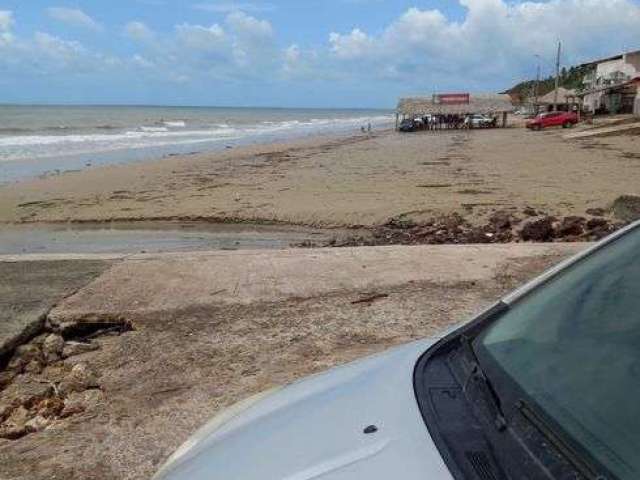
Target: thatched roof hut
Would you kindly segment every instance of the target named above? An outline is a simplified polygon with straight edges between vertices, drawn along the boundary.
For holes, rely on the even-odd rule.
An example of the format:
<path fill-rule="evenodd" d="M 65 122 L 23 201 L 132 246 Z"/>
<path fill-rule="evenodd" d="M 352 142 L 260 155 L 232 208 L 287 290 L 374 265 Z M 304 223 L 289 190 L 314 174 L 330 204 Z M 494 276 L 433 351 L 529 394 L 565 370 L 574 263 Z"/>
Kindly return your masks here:
<path fill-rule="evenodd" d="M 557 100 L 559 104 L 563 104 L 567 102 L 569 98 L 573 97 L 574 99 L 576 96 L 575 90 L 569 90 L 563 87 L 559 87 Z M 555 89 L 554 89 L 538 99 L 538 104 L 554 104 L 555 96 Z"/>
<path fill-rule="evenodd" d="M 508 112 L 512 112 L 514 109 L 510 96 L 505 94 L 470 94 L 468 102 L 462 103 L 438 103 L 434 97 L 412 97 L 400 99 L 397 109 L 397 113 L 402 116 L 411 117 L 417 117 L 429 114 L 495 114 Z"/>

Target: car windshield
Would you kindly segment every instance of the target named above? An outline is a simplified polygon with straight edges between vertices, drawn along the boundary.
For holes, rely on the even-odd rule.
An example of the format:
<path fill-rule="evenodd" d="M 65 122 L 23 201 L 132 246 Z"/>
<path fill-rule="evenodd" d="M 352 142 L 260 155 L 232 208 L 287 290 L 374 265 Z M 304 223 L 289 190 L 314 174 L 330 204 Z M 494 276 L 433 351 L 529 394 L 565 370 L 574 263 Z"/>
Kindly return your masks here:
<path fill-rule="evenodd" d="M 640 354 L 640 228 L 636 228 L 608 246 L 586 258 L 543 286 L 533 291 L 517 302 L 474 342 L 478 355 L 509 380 L 515 382 L 528 398 L 594 459 L 620 479 L 640 479 Z"/>

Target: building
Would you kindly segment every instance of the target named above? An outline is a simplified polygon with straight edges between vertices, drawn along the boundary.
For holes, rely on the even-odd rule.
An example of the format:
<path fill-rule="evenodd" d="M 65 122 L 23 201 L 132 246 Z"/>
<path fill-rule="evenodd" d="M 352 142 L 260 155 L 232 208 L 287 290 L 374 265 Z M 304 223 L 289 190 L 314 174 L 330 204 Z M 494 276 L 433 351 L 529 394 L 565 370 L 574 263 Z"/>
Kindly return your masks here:
<path fill-rule="evenodd" d="M 556 101 L 556 89 L 552 90 L 548 93 L 538 98 L 536 112 L 543 112 L 556 110 L 569 111 L 576 102 L 576 93 L 574 90 L 570 90 L 559 86 L 557 94 L 557 104 Z"/>
<path fill-rule="evenodd" d="M 471 114 L 502 115 L 503 126 L 506 126 L 506 118 L 508 113 L 513 112 L 514 108 L 509 95 L 503 94 L 437 94 L 430 97 L 410 97 L 400 99 L 396 112 L 396 121 L 407 119 L 420 118 L 429 115 L 467 115 Z"/>
<path fill-rule="evenodd" d="M 582 98 L 583 108 L 594 113 L 633 113 L 640 116 L 640 50 L 618 55 L 586 63 L 580 66 L 592 68 L 592 72 L 583 78 L 584 87 L 577 95 Z"/>

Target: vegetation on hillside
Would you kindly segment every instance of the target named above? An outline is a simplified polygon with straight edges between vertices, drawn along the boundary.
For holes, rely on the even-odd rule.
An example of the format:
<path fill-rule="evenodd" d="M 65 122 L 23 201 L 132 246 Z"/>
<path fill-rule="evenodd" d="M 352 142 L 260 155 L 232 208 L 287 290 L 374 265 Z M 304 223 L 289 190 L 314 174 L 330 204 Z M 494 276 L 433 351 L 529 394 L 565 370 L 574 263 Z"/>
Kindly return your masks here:
<path fill-rule="evenodd" d="M 583 80 L 585 76 L 592 71 L 592 67 L 579 66 L 573 67 L 568 68 L 562 68 L 560 76 L 560 86 L 569 89 L 575 89 L 580 90 L 583 86 Z M 536 84 L 536 80 L 528 80 L 519 83 L 507 91 L 506 93 L 519 95 L 522 99 L 532 96 Z M 555 87 L 555 77 L 551 76 L 540 80 L 538 84 L 538 95 L 542 96 L 552 91 Z"/>

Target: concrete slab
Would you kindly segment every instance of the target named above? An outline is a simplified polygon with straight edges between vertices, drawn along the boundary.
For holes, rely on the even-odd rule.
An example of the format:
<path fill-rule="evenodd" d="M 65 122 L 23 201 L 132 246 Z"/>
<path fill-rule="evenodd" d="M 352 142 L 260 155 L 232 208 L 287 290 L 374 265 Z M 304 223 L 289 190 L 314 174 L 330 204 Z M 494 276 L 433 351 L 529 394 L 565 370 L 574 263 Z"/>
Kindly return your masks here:
<path fill-rule="evenodd" d="M 206 420 L 236 402 L 257 393 L 412 340 L 437 335 L 495 301 L 499 297 L 587 244 L 522 245 L 396 247 L 258 252 L 215 252 L 204 254 L 141 256 L 121 261 L 60 305 L 53 311 L 88 315 L 105 312 L 124 316 L 136 328 L 119 336 L 104 335 L 93 339 L 99 349 L 63 362 L 84 362 L 98 374 L 99 389 L 87 390 L 88 398 L 82 397 L 83 412 L 55 420 L 51 427 L 14 441 L 0 439 L 0 477 L 21 480 L 149 479 L 163 461 Z M 61 364 L 56 364 L 35 378 L 46 385 L 58 382 Z M 387 295 L 374 302 L 352 303 L 374 291 Z M 239 287 L 211 295 L 229 283 Z"/>
<path fill-rule="evenodd" d="M 588 245 L 578 244 L 437 245 L 408 247 L 404 246 L 271 251 L 249 251 L 129 256 L 92 283 L 58 305 L 51 313 L 51 317 L 62 321 L 85 317 L 108 316 L 142 312 L 169 311 L 216 304 L 250 304 L 256 302 L 271 302 L 294 298 L 310 298 L 332 292 L 373 289 L 415 282 L 433 282 L 441 285 L 459 282 L 479 282 L 491 279 L 509 262 L 528 257 L 551 255 L 567 255 L 578 252 Z"/>
<path fill-rule="evenodd" d="M 41 329 L 45 316 L 54 304 L 95 278 L 109 266 L 110 262 L 100 261 L 42 261 L 36 262 L 0 262 L 0 357 L 4 356 L 25 340 Z"/>

